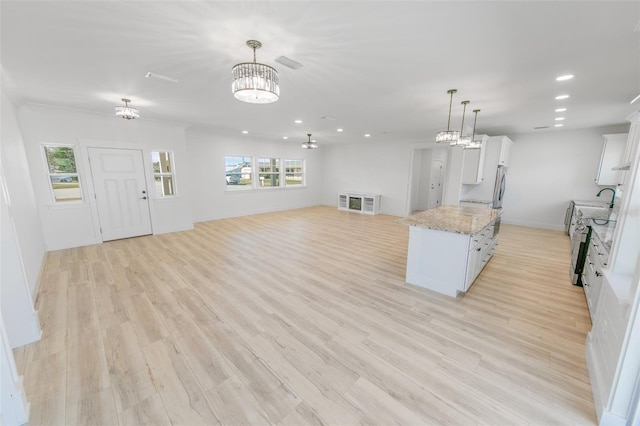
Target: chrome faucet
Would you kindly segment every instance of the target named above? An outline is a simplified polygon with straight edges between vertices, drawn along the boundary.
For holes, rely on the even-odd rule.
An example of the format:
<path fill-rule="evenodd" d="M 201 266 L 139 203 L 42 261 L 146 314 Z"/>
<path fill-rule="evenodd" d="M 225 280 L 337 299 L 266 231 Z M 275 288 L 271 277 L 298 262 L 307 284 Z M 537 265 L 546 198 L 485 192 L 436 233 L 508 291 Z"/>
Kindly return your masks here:
<path fill-rule="evenodd" d="M 609 207 L 610 208 L 612 209 L 614 206 L 616 192 L 615 189 L 611 188 L 603 188 L 598 192 L 596 196 L 599 197 L 603 191 L 609 190 L 612 191 L 612 196 Z"/>

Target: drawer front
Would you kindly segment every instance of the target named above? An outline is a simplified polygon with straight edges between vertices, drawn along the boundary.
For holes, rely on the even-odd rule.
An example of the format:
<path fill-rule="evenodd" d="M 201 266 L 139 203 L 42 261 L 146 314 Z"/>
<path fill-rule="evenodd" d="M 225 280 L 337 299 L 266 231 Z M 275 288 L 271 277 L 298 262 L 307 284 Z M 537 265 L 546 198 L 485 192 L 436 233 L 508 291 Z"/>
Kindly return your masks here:
<path fill-rule="evenodd" d="M 481 248 L 488 243 L 487 241 L 491 240 L 493 236 L 494 225 L 492 224 L 482 229 L 480 232 L 479 232 L 471 237 L 470 244 L 470 250 L 476 249 L 480 247 Z"/>

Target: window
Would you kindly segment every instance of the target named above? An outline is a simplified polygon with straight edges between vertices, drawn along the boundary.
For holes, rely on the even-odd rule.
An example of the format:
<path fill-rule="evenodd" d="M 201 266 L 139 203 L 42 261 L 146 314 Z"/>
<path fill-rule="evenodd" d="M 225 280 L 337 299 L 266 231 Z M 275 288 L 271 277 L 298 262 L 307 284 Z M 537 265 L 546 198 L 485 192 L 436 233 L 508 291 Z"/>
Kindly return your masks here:
<path fill-rule="evenodd" d="M 274 158 L 258 158 L 258 171 L 259 183 L 260 187 L 280 187 L 280 159 Z"/>
<path fill-rule="evenodd" d="M 303 160 L 299 159 L 284 159 L 285 175 L 285 186 L 300 186 L 304 185 L 304 177 Z"/>
<path fill-rule="evenodd" d="M 74 146 L 43 145 L 52 193 L 55 202 L 65 202 L 82 201 L 82 194 L 79 177 L 77 170 L 74 150 Z"/>
<path fill-rule="evenodd" d="M 233 190 L 252 189 L 252 157 L 236 156 L 225 156 L 226 189 L 229 190 Z"/>
<path fill-rule="evenodd" d="M 172 152 L 166 151 L 153 151 L 151 154 L 156 192 L 157 197 L 171 196 L 175 195 L 173 168 Z"/>

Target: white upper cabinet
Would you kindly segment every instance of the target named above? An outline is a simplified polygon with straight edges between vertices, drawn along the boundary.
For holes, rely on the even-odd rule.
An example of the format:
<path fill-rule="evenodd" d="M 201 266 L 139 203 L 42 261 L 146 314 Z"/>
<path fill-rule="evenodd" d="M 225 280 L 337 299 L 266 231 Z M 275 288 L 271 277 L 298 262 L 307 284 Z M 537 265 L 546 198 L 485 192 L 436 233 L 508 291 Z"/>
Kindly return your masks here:
<path fill-rule="evenodd" d="M 486 143 L 484 149 L 484 158 L 482 161 L 482 169 L 479 173 L 481 177 L 475 184 L 462 184 L 460 190 L 460 200 L 489 201 L 493 200 L 494 190 L 498 166 L 508 166 L 509 160 L 509 154 L 513 141 L 506 136 L 491 136 L 486 139 Z"/>
<path fill-rule="evenodd" d="M 482 134 L 481 139 L 482 141 L 480 149 L 465 149 L 463 152 L 463 169 L 462 184 L 479 184 L 483 180 L 484 163 L 488 136 Z"/>
<path fill-rule="evenodd" d="M 611 134 L 603 135 L 603 147 L 599 166 L 595 180 L 596 185 L 609 186 L 616 186 L 619 182 L 619 170 L 612 169 L 622 166 L 628 134 L 623 134 Z"/>
<path fill-rule="evenodd" d="M 508 137 L 502 137 L 500 142 L 500 146 L 499 157 L 498 165 L 508 166 L 508 163 L 510 152 L 511 147 L 513 143 Z"/>

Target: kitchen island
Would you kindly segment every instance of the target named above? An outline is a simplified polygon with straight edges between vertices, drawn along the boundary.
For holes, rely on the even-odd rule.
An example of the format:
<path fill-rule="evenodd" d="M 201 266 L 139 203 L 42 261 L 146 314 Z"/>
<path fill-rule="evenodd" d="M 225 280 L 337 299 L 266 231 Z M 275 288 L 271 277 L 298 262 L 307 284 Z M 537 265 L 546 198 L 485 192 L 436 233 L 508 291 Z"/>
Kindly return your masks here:
<path fill-rule="evenodd" d="M 399 224 L 408 225 L 410 229 L 407 260 L 406 282 L 436 291 L 449 296 L 455 297 L 460 293 L 468 290 L 477 276 L 493 255 L 496 248 L 501 210 L 451 206 L 442 206 L 421 212 L 398 221 Z"/>

